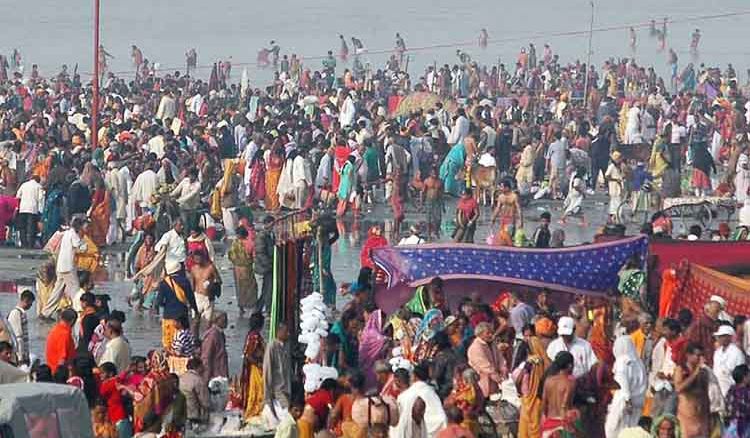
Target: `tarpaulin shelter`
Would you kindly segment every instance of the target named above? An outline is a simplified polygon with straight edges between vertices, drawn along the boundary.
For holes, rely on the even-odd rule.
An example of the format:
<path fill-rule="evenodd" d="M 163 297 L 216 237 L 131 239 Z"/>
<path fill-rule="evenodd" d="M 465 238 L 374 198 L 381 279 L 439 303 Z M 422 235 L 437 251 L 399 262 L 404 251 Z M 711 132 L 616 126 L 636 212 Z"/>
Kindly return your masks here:
<path fill-rule="evenodd" d="M 665 279 L 660 292 L 660 304 L 659 313 L 660 317 L 674 316 L 681 309 L 685 308 L 691 310 L 694 315 L 702 314 L 704 304 L 710 300 L 711 295 L 719 295 L 727 301 L 726 311 L 731 315 L 750 315 L 750 280 L 730 275 L 683 259 L 677 267 L 664 272 Z"/>
<path fill-rule="evenodd" d="M 437 275 L 446 281 L 445 291 L 449 302 L 454 305 L 464 296 L 476 291 L 488 299 L 509 286 L 551 290 L 571 294 L 583 294 L 603 296 L 616 290 L 618 283 L 618 272 L 626 262 L 636 255 L 644 261 L 648 250 L 648 240 L 646 236 L 636 236 L 610 242 L 553 249 L 540 249 L 460 244 L 436 244 L 379 248 L 374 250 L 372 258 L 377 265 L 386 272 L 388 279 L 387 288 L 376 292 L 376 301 L 379 307 L 389 312 L 394 310 L 410 299 L 414 287 L 426 284 Z"/>

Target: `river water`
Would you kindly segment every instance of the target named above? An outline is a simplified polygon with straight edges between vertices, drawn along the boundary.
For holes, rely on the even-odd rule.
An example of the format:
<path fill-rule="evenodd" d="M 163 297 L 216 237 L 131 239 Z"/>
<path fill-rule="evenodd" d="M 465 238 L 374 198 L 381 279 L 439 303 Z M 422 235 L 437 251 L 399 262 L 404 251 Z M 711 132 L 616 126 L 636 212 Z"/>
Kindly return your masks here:
<path fill-rule="evenodd" d="M 328 49 L 339 52 L 338 34 L 355 35 L 373 52 L 392 49 L 396 32 L 400 32 L 409 48 L 468 42 L 460 47 L 482 62 L 495 64 L 499 59 L 512 64 L 521 46 L 534 42 L 540 53 L 544 43 L 549 43 L 564 61 L 580 58 L 585 61 L 588 41 L 586 33 L 569 36 L 552 36 L 567 31 L 587 31 L 591 10 L 589 0 L 527 0 L 518 3 L 506 0 L 408 0 L 351 1 L 337 0 L 304 1 L 300 0 L 255 1 L 226 0 L 101 0 L 101 42 L 114 57 L 110 62 L 111 70 L 124 72 L 131 71 L 130 45 L 137 44 L 147 58 L 170 70 L 184 67 L 184 54 L 189 47 L 197 48 L 199 65 L 208 66 L 217 59 L 231 57 L 235 65 L 254 62 L 258 50 L 273 39 L 279 42 L 283 52 L 296 53 L 306 58 L 323 56 Z M 724 66 L 731 61 L 740 72 L 747 66 L 750 52 L 742 46 L 750 14 L 711 20 L 684 21 L 691 17 L 737 12 L 750 8 L 747 0 L 724 0 L 712 4 L 699 0 L 595 0 L 595 28 L 599 29 L 643 23 L 668 17 L 676 21 L 669 29 L 668 43 L 679 53 L 681 67 L 689 60 L 688 50 L 691 32 L 698 26 L 703 32 L 700 62 Z M 3 0 L 0 4 L 0 26 L 4 30 L 0 50 L 7 54 L 14 48 L 21 50 L 26 64 L 37 63 L 43 73 L 55 73 L 64 62 L 72 68 L 78 62 L 80 72 L 91 72 L 93 0 Z M 593 60 L 599 65 L 606 57 L 630 57 L 627 28 L 595 32 L 592 45 Z M 457 62 L 455 46 L 412 52 L 409 71 L 416 75 L 427 65 Z M 648 35 L 648 29 L 638 29 L 637 57 L 645 63 L 654 65 L 666 75 L 666 54 L 656 52 L 656 41 Z M 475 43 L 481 28 L 487 28 L 491 39 L 500 40 L 481 51 Z M 249 65 L 251 80 L 264 80 L 270 73 L 257 71 Z M 387 54 L 366 55 L 374 66 L 381 66 Z M 320 67 L 320 60 L 308 61 L 313 68 Z M 198 75 L 206 76 L 210 70 L 203 68 Z"/>

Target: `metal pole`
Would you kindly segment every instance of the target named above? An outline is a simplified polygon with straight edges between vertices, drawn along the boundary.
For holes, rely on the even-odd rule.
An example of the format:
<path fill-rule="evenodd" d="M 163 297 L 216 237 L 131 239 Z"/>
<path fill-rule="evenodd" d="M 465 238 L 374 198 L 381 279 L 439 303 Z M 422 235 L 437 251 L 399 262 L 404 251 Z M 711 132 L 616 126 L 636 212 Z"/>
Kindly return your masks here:
<path fill-rule="evenodd" d="M 93 61 L 94 63 L 92 85 L 92 95 L 91 124 L 92 133 L 91 134 L 91 145 L 92 151 L 98 147 L 98 124 L 99 102 L 99 54 L 99 27 L 100 5 L 100 0 L 94 0 L 94 56 Z"/>
<path fill-rule="evenodd" d="M 591 64 L 592 46 L 593 33 L 594 17 L 594 1 L 590 1 L 591 11 L 591 15 L 589 31 L 589 35 L 586 67 L 584 73 L 585 77 L 584 81 L 584 98 L 583 103 L 584 115 L 587 114 L 588 95 L 589 87 L 589 72 Z"/>

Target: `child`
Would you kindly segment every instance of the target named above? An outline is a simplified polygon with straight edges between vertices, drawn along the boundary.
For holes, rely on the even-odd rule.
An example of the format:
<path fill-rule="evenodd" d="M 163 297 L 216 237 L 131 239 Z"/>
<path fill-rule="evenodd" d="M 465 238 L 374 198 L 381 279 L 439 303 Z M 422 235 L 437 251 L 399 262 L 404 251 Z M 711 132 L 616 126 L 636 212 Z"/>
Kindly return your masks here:
<path fill-rule="evenodd" d="M 550 233 L 549 227 L 551 220 L 551 214 L 546 211 L 540 214 L 540 224 L 535 231 L 533 238 L 533 246 L 536 248 L 548 248 L 551 236 L 551 231 Z"/>
<path fill-rule="evenodd" d="M 291 401 L 287 416 L 282 419 L 273 438 L 290 438 L 299 436 L 298 425 L 298 421 L 302 415 L 304 408 L 304 401 L 302 397 L 296 397 Z"/>

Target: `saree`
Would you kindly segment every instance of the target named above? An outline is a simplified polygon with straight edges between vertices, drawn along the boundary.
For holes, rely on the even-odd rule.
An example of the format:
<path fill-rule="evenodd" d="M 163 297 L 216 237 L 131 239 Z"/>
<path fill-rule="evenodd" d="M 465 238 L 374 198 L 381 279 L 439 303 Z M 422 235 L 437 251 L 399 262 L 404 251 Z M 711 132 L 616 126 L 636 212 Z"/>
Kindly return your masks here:
<path fill-rule="evenodd" d="M 370 314 L 365 327 L 360 336 L 359 355 L 359 366 L 365 376 L 365 384 L 367 389 L 375 387 L 377 383 L 374 368 L 375 362 L 383 357 L 383 348 L 386 343 L 386 339 L 383 333 L 383 311 L 379 309 Z"/>
<path fill-rule="evenodd" d="M 92 206 L 90 212 L 91 225 L 90 228 L 91 238 L 97 246 L 103 246 L 107 243 L 106 239 L 109 230 L 111 213 L 110 200 L 109 192 L 101 188 L 95 192 L 92 198 Z"/>
<path fill-rule="evenodd" d="M 443 183 L 445 192 L 457 197 L 458 197 L 466 186 L 457 177 L 460 170 L 464 168 L 466 157 L 466 151 L 463 143 L 458 143 L 452 147 L 448 154 L 441 165 L 439 171 L 439 176 Z"/>
<path fill-rule="evenodd" d="M 144 431 L 147 425 L 145 420 L 149 417 L 158 416 L 162 415 L 169 404 L 170 398 L 165 390 L 168 383 L 169 375 L 169 370 L 167 360 L 163 353 L 159 351 L 152 351 L 149 360 L 149 372 L 138 387 L 133 393 L 133 410 L 134 430 L 136 433 Z"/>
<path fill-rule="evenodd" d="M 251 204 L 259 202 L 266 198 L 266 187 L 265 183 L 266 175 L 265 164 L 262 159 L 255 159 L 250 167 L 249 190 L 248 200 Z"/>
<path fill-rule="evenodd" d="M 311 243 L 311 264 L 312 272 L 313 292 L 317 292 L 323 295 L 325 304 L 330 305 L 335 305 L 336 297 L 336 284 L 331 271 L 332 249 L 325 239 L 313 239 Z"/>
<path fill-rule="evenodd" d="M 347 366 L 352 367 L 359 363 L 359 350 L 356 344 L 351 337 L 346 331 L 341 321 L 339 320 L 334 323 L 329 333 L 335 334 L 340 339 L 341 349 L 346 361 Z"/>
<path fill-rule="evenodd" d="M 160 278 L 154 273 L 150 273 L 134 281 L 139 297 L 133 297 L 146 301 L 146 297 L 157 289 Z M 135 257 L 135 261 L 134 265 L 135 271 L 139 271 L 153 262 L 157 254 L 153 246 L 147 248 L 145 245 L 141 245 Z"/>
<path fill-rule="evenodd" d="M 52 188 L 47 194 L 44 207 L 44 211 L 42 217 L 43 228 L 42 237 L 42 242 L 47 242 L 55 232 L 59 230 L 63 221 L 62 212 L 62 206 L 64 195 L 62 191 L 57 188 Z"/>
<path fill-rule="evenodd" d="M 542 422 L 541 431 L 541 438 L 573 438 L 586 436 L 583 431 L 581 415 L 575 410 L 569 410 L 565 418 L 544 418 Z"/>
<path fill-rule="evenodd" d="M 284 161 L 283 157 L 271 152 L 265 176 L 265 209 L 269 211 L 274 211 L 280 209 L 280 204 L 278 194 L 278 186 Z"/>
<path fill-rule="evenodd" d="M 76 253 L 75 258 L 76 265 L 79 270 L 87 271 L 93 274 L 97 269 L 99 265 L 100 252 L 97 246 L 91 237 L 87 234 L 83 234 L 82 239 L 86 246 L 85 251 Z"/>
<path fill-rule="evenodd" d="M 264 403 L 264 392 L 263 373 L 261 368 L 265 346 L 263 339 L 259 332 L 255 331 L 250 331 L 247 335 L 243 352 L 243 364 L 241 378 L 240 382 L 241 386 L 241 404 L 243 412 L 243 417 L 248 420 L 261 414 Z"/>
<path fill-rule="evenodd" d="M 251 307 L 255 304 L 257 297 L 257 283 L 254 275 L 253 260 L 251 253 L 248 252 L 244 241 L 240 239 L 235 239 L 232 244 L 228 252 L 228 257 L 233 266 L 236 293 L 238 306 L 242 309 Z"/>
<path fill-rule="evenodd" d="M 546 369 L 550 366 L 550 361 L 542 344 L 538 337 L 532 336 L 529 340 L 530 355 L 527 359 L 527 363 L 531 364 L 531 368 L 524 377 L 523 382 L 523 394 L 521 398 L 521 404 L 519 421 L 518 438 L 538 438 L 541 434 L 542 399 L 539 396 L 542 383 Z"/>

